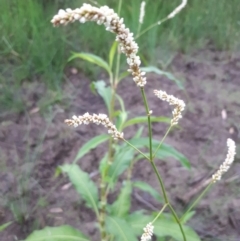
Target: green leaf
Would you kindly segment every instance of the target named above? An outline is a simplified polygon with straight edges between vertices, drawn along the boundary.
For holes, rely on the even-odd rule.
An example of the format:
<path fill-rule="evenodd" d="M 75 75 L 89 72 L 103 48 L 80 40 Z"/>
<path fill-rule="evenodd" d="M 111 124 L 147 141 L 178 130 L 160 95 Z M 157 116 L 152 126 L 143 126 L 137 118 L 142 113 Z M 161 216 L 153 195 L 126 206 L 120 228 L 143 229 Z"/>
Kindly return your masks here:
<path fill-rule="evenodd" d="M 195 211 L 191 211 L 187 213 L 186 212 L 186 216 L 185 214 L 182 220 L 181 218 L 181 222 L 184 224 L 185 223 L 193 217 L 195 213 Z"/>
<path fill-rule="evenodd" d="M 109 54 L 109 62 L 110 70 L 112 67 L 114 58 L 116 50 L 118 46 L 118 42 L 116 41 L 115 40 L 111 47 Z"/>
<path fill-rule="evenodd" d="M 99 168 L 101 175 L 101 176 L 104 182 L 105 181 L 106 183 L 106 178 L 109 177 L 105 175 L 105 172 L 108 168 L 108 161 L 107 163 L 108 159 L 108 153 L 106 153 L 103 158 L 102 158 L 100 162 Z"/>
<path fill-rule="evenodd" d="M 111 103 L 111 99 L 112 91 L 110 87 L 111 86 L 106 87 L 106 83 L 102 80 L 101 80 L 94 82 L 94 86 L 96 89 L 98 93 L 103 99 L 106 106 L 108 110 L 108 113 L 110 113 L 111 105 L 110 107 Z"/>
<path fill-rule="evenodd" d="M 127 118 L 127 112 L 119 111 L 118 112 L 116 116 L 116 128 L 121 132 L 123 128 L 123 126 Z"/>
<path fill-rule="evenodd" d="M 116 147 L 116 149 L 113 163 L 112 164 L 109 169 L 109 176 L 113 184 L 116 182 L 118 177 L 129 167 L 130 163 L 133 158 L 134 154 L 134 150 L 124 144 L 121 146 Z"/>
<path fill-rule="evenodd" d="M 166 144 L 162 144 L 159 151 L 157 152 L 156 157 L 160 159 L 163 159 L 167 157 L 171 157 L 179 161 L 184 168 L 190 169 L 191 167 L 189 160 L 181 153 L 177 151 L 174 147 L 171 146 Z M 157 148 L 156 144 L 155 146 L 155 150 Z"/>
<path fill-rule="evenodd" d="M 118 79 L 118 83 L 123 79 L 129 75 L 130 73 L 127 71 L 123 72 L 122 72 L 119 77 Z"/>
<path fill-rule="evenodd" d="M 121 107 L 121 109 L 124 113 L 125 111 L 125 107 L 123 99 L 121 97 L 121 95 L 120 97 L 117 93 L 116 95 L 116 99 L 117 98 Z"/>
<path fill-rule="evenodd" d="M 138 181 L 136 182 L 134 182 L 133 185 L 135 187 L 150 194 L 154 199 L 161 203 L 163 203 L 163 199 L 162 198 L 157 191 L 148 184 L 144 182 Z"/>
<path fill-rule="evenodd" d="M 175 159 L 181 163 L 185 168 L 190 169 L 190 163 L 188 159 L 182 154 L 179 152 L 173 147 L 169 145 L 163 143 L 161 147 L 156 154 L 156 157 L 160 159 L 165 159 L 163 158 L 171 157 Z M 135 138 L 130 140 L 130 143 L 140 148 L 144 146 L 148 148 L 149 148 L 149 139 L 147 138 Z M 153 150 L 157 148 L 159 144 L 159 141 L 153 139 L 152 142 Z"/>
<path fill-rule="evenodd" d="M 149 66 L 147 67 L 142 67 L 141 70 L 145 72 L 153 72 L 159 75 L 163 75 L 167 77 L 169 79 L 175 82 L 175 83 L 180 89 L 184 89 L 184 87 L 181 81 L 175 77 L 172 73 L 163 71 L 154 66 Z"/>
<path fill-rule="evenodd" d="M 91 208 L 95 211 L 96 215 L 98 215 L 98 209 L 97 205 L 98 201 L 98 190 L 95 184 L 90 178 L 88 173 L 84 172 L 80 169 L 78 165 L 74 164 L 66 164 L 62 166 L 59 167 L 61 168 L 63 172 L 67 173 L 68 176 L 70 180 L 74 186 L 76 190 L 86 202 L 87 206 Z"/>
<path fill-rule="evenodd" d="M 155 235 L 160 237 L 169 236 L 177 240 L 178 241 L 183 241 L 183 237 L 178 224 L 173 220 L 169 219 L 163 217 L 163 218 L 156 220 L 156 222 L 154 222 L 154 233 Z M 191 228 L 187 226 L 183 225 L 182 224 L 184 232 L 186 236 L 186 239 L 190 241 L 201 241 L 199 237 L 195 231 Z"/>
<path fill-rule="evenodd" d="M 91 240 L 84 235 L 78 230 L 73 228 L 73 227 L 66 225 L 62 226 L 56 227 L 45 227 L 44 229 L 35 231 L 31 234 L 29 235 L 25 241 L 87 241 Z"/>
<path fill-rule="evenodd" d="M 111 69 L 107 62 L 105 61 L 100 57 L 93 54 L 81 52 L 82 53 L 73 53 L 71 57 L 68 60 L 68 62 L 74 59 L 79 58 L 80 58 L 87 61 L 91 63 L 93 63 L 103 68 L 110 74 L 111 74 Z"/>
<path fill-rule="evenodd" d="M 126 216 L 129 212 L 131 204 L 131 197 L 132 189 L 132 185 L 130 181 L 126 181 L 128 182 L 125 182 L 117 199 L 112 205 L 111 210 L 112 215 L 118 217 L 122 217 L 122 218 Z"/>
<path fill-rule="evenodd" d="M 92 149 L 96 148 L 97 146 L 106 141 L 110 138 L 109 135 L 103 134 L 104 135 L 99 135 L 91 139 L 82 146 L 79 150 L 74 160 L 73 164 L 74 164 L 81 158 L 86 154 Z"/>
<path fill-rule="evenodd" d="M 113 240 L 118 241 L 137 241 L 137 239 L 134 234 L 133 231 L 129 225 L 126 221 L 117 217 L 109 216 L 107 217 L 106 218 L 106 225 L 107 231 L 111 234 L 113 234 L 114 238 Z"/>
<path fill-rule="evenodd" d="M 146 116 L 142 116 L 138 117 L 131 119 L 126 122 L 125 121 L 124 128 L 125 128 L 132 125 L 142 123 L 147 123 L 148 120 Z M 159 117 L 151 116 L 151 122 L 160 122 L 169 123 L 171 122 L 171 118 L 166 117 L 162 116 Z"/>
<path fill-rule="evenodd" d="M 171 237 L 178 241 L 183 241 L 182 234 L 180 230 L 179 225 L 173 220 L 169 218 L 164 216 L 160 216 L 154 223 L 154 234 L 158 237 Z M 144 213 L 140 211 L 136 212 L 135 212 L 128 217 L 127 221 L 131 226 L 135 234 L 140 236 L 143 232 L 143 228 L 150 222 L 154 219 L 155 216 L 152 216 L 144 215 Z M 186 239 L 190 241 L 201 241 L 199 237 L 195 231 L 191 228 L 187 226 L 183 225 L 182 224 L 186 237 Z"/>
<path fill-rule="evenodd" d="M 134 137 L 132 138 L 139 138 L 143 135 L 142 134 L 144 128 L 142 125 L 137 131 Z"/>
<path fill-rule="evenodd" d="M 1 225 L 0 228 L 0 232 L 5 230 L 6 228 L 12 224 L 12 222 L 8 222 L 6 223 Z"/>
<path fill-rule="evenodd" d="M 138 236 L 142 235 L 143 231 L 143 229 L 148 223 L 153 221 L 154 218 L 150 216 L 144 215 L 144 211 L 142 210 L 131 213 L 127 218 L 127 221 L 135 235 Z M 155 227 L 154 230 L 155 232 Z"/>
<path fill-rule="evenodd" d="M 116 97 L 119 102 L 120 106 L 122 111 L 118 111 L 118 114 L 115 116 L 117 116 L 116 125 L 117 128 L 120 132 L 123 128 L 123 126 L 127 118 L 127 112 L 125 111 L 125 107 L 123 99 L 117 94 L 116 93 Z"/>

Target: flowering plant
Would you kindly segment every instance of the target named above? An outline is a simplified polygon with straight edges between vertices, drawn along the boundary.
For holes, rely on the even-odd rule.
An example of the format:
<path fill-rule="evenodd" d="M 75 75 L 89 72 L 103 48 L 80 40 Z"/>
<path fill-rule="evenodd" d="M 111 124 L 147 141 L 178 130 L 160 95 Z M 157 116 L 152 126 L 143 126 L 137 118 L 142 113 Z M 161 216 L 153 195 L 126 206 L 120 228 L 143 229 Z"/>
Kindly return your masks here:
<path fill-rule="evenodd" d="M 120 45 L 117 54 L 116 72 L 112 70 L 114 56 L 116 52 L 117 44 L 114 44 L 110 52 L 111 57 L 108 63 L 96 56 L 82 53 L 74 55 L 71 59 L 78 57 L 85 59 L 102 67 L 109 73 L 110 88 L 99 82 L 95 83 L 95 87 L 104 100 L 108 110 L 108 114 L 92 114 L 86 113 L 79 116 L 74 115 L 71 119 L 65 121 L 67 125 L 75 127 L 91 124 L 103 125 L 111 136 L 101 135 L 95 138 L 81 149 L 76 158 L 74 164 L 66 164 L 61 167 L 62 172 L 66 173 L 86 203 L 95 213 L 99 229 L 100 236 L 102 241 L 113 240 L 136 240 L 140 236 L 141 241 L 149 241 L 154 234 L 159 237 L 168 236 L 180 241 L 200 241 L 198 235 L 189 227 L 185 225 L 188 215 L 212 184 L 221 179 L 222 174 L 227 171 L 234 159 L 235 151 L 235 142 L 229 138 L 227 142 L 229 150 L 225 161 L 220 168 L 212 177 L 207 187 L 191 205 L 181 217 L 177 214 L 168 197 L 163 180 L 158 169 L 155 164 L 155 158 L 164 146 L 163 142 L 173 126 L 178 124 L 185 107 L 184 101 L 166 93 L 162 90 L 154 90 L 153 93 L 162 100 L 167 102 L 174 107 L 167 132 L 159 143 L 152 136 L 152 122 L 158 118 L 152 116 L 144 89 L 147 83 L 145 73 L 140 67 L 141 63 L 140 58 L 137 54 L 139 48 L 131 32 L 124 24 L 124 19 L 107 6 L 97 7 L 85 3 L 81 8 L 61 10 L 53 17 L 52 22 L 54 26 L 65 25 L 77 21 L 83 23 L 90 21 L 105 25 L 106 30 L 116 34 L 116 42 Z M 124 139 L 124 128 L 128 125 L 137 123 L 142 121 L 128 121 L 123 101 L 117 93 L 117 87 L 120 80 L 119 70 L 120 52 L 127 57 L 128 70 L 141 93 L 146 113 L 145 119 L 148 125 L 148 140 L 141 139 L 141 130 L 130 140 Z M 134 212 L 130 214 L 130 201 L 132 189 L 135 183 L 131 181 L 131 173 L 135 162 L 140 159 L 145 159 L 151 166 L 159 183 L 163 198 L 151 187 L 145 183 L 138 183 L 139 188 L 148 192 L 160 202 L 162 207 L 156 214 L 147 215 L 142 212 Z M 100 182 L 99 187 L 94 183 L 86 172 L 82 171 L 75 162 L 92 148 L 107 140 L 109 141 L 109 148 L 100 165 Z M 60 235 L 67 240 L 90 240 L 84 234 L 68 226 L 54 228 L 46 228 L 40 231 L 36 231 L 28 237 L 27 241 L 33 240 L 41 235 L 46 238 L 41 240 L 59 240 Z M 113 204 L 108 204 L 108 196 L 115 186 L 119 176 L 128 168 L 128 174 L 117 198 Z M 183 0 L 181 4 L 164 19 L 151 26 L 152 27 L 174 17 L 186 5 L 187 1 Z M 143 21 L 145 3 L 143 2 L 141 7 L 138 32 L 137 37 L 146 32 L 149 28 L 141 31 L 141 25 Z M 168 208 L 174 220 L 168 219 L 160 219 L 166 215 L 164 211 Z M 116 115 L 115 104 L 116 99 L 120 101 L 121 109 Z M 168 232 L 164 231 L 164 222 L 173 229 Z M 149 150 L 148 154 L 139 149 L 146 146 Z M 181 164 L 188 166 L 188 162 L 184 157 Z M 97 193 L 100 188 L 100 195 Z"/>

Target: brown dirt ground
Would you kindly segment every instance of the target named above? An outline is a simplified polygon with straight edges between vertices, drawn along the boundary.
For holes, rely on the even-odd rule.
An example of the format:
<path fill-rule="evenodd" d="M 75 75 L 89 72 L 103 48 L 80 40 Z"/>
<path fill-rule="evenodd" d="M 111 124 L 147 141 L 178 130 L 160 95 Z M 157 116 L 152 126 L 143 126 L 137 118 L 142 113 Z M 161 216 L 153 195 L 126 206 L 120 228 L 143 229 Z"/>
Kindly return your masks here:
<path fill-rule="evenodd" d="M 240 155 L 239 148 L 240 138 L 238 131 L 240 124 L 240 54 L 230 55 L 226 52 L 219 52 L 213 49 L 199 51 L 189 56 L 181 54 L 176 55 L 171 65 L 171 72 L 184 81 L 185 91 L 181 90 L 171 81 L 164 77 L 148 73 L 148 83 L 146 87 L 146 92 L 154 115 L 160 115 L 171 116 L 171 109 L 167 104 L 160 101 L 152 94 L 153 89 L 162 89 L 186 101 L 187 107 L 183 118 L 180 122 L 180 129 L 174 129 L 166 139 L 166 143 L 170 144 L 189 158 L 192 167 L 191 171 L 185 170 L 176 160 L 157 161 L 157 165 L 161 173 L 174 206 L 181 212 L 186 205 L 201 189 L 205 182 L 224 160 L 226 153 L 226 139 L 231 136 L 237 143 L 238 149 L 237 158 L 232 167 L 221 182 L 217 183 L 199 204 L 196 209 L 196 213 L 189 223 L 203 239 L 212 241 L 223 240 L 229 241 L 240 240 Z M 103 102 L 100 97 L 93 95 L 89 89 L 90 81 L 81 74 L 68 71 L 68 80 L 64 87 L 63 101 L 58 104 L 56 95 L 47 89 L 40 83 L 36 82 L 23 84 L 21 94 L 27 110 L 23 113 L 15 114 L 10 112 L 1 116 L 0 133 L 0 171 L 0 224 L 12 220 L 16 220 L 13 215 L 14 212 L 21 224 L 15 222 L 1 234 L 0 241 L 10 241 L 24 239 L 33 229 L 64 224 L 69 224 L 82 229 L 96 240 L 98 236 L 91 211 L 80 205 L 79 197 L 72 187 L 68 186 L 68 180 L 64 177 L 54 177 L 56 167 L 63 163 L 71 163 L 79 148 L 88 140 L 101 132 L 100 128 L 93 126 L 88 126 L 73 130 L 63 123 L 64 119 L 74 114 L 106 112 Z M 144 115 L 144 108 L 139 91 L 131 79 L 126 79 L 121 82 L 118 93 L 123 97 L 127 108 L 130 112 L 130 117 Z M 82 169 L 92 174 L 93 180 L 97 180 L 98 158 L 104 153 L 106 146 L 102 145 L 84 157 L 80 164 Z M 158 183 L 146 161 L 140 161 L 134 169 L 133 178 L 143 180 L 158 189 Z M 134 193 L 132 202 L 133 208 L 144 208 L 149 210 L 156 205 L 152 199 L 147 196 L 143 196 L 144 201 L 140 201 Z M 165 133 L 167 125 L 159 123 L 153 125 L 154 138 L 160 139 Z M 128 132 L 128 136 L 132 136 L 139 126 L 135 126 Z M 227 119 L 222 119 L 223 112 L 227 113 Z M 52 98 L 54 103 L 50 105 Z"/>

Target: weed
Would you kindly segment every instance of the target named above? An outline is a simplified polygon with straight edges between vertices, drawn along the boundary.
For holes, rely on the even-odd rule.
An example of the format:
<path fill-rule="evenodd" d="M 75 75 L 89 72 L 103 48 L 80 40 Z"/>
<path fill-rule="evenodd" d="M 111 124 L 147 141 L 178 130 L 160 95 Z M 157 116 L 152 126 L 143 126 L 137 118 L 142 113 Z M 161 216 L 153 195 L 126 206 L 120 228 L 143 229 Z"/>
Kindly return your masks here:
<path fill-rule="evenodd" d="M 92 181 L 89 174 L 85 172 L 76 164 L 66 164 L 60 167 L 62 172 L 66 173 L 78 192 L 85 201 L 87 206 L 94 211 L 98 224 L 101 240 L 136 240 L 136 237 L 141 235 L 141 241 L 150 241 L 154 233 L 157 237 L 168 236 L 177 240 L 183 240 L 200 241 L 198 235 L 184 223 L 192 216 L 192 210 L 198 202 L 216 181 L 220 180 L 223 173 L 227 171 L 235 156 L 236 148 L 234 141 L 227 139 L 228 153 L 225 161 L 218 171 L 210 179 L 206 188 L 180 217 L 173 207 L 169 198 L 161 175 L 155 164 L 155 159 L 162 150 L 166 147 L 163 142 L 173 126 L 177 125 L 182 115 L 185 105 L 183 101 L 163 91 L 153 91 L 156 96 L 174 106 L 173 115 L 168 129 L 160 142 L 152 138 L 152 115 L 145 92 L 146 81 L 145 72 L 140 68 L 141 62 L 138 52 L 138 46 L 129 29 L 125 26 L 124 21 L 108 5 L 99 8 L 85 3 L 81 8 L 61 10 L 53 17 L 52 22 L 54 26 L 65 25 L 77 21 L 84 23 L 90 21 L 105 26 L 106 30 L 116 34 L 116 40 L 119 45 L 113 44 L 109 54 L 109 62 L 95 55 L 84 53 L 74 54 L 72 58 L 81 58 L 102 67 L 109 74 L 109 87 L 103 82 L 96 82 L 95 87 L 105 102 L 108 114 L 87 114 L 75 116 L 65 121 L 69 126 L 77 127 L 83 124 L 87 125 L 93 123 L 104 126 L 111 136 L 103 135 L 98 136 L 89 141 L 79 153 L 77 159 L 85 154 L 92 148 L 108 140 L 109 147 L 99 166 L 100 180 L 99 187 Z M 138 131 L 129 141 L 124 138 L 124 133 L 128 115 L 125 108 L 123 99 L 117 93 L 117 87 L 121 80 L 119 69 L 121 52 L 127 57 L 128 70 L 141 94 L 146 113 L 145 120 L 148 125 L 148 138 L 142 138 L 142 130 Z M 131 173 L 135 163 L 140 159 L 144 159 L 152 168 L 153 174 L 155 174 L 162 192 L 161 204 L 162 208 L 157 214 L 145 215 L 144 211 L 130 213 L 131 199 L 131 194 L 134 183 L 131 179 Z M 83 238 L 89 240 L 83 233 L 67 225 L 55 228 L 46 227 L 42 230 L 33 232 L 26 240 L 30 241 L 41 237 L 55 238 L 64 235 L 66 239 L 71 240 Z M 116 200 L 110 205 L 108 201 L 108 196 L 114 189 L 120 175 L 128 169 L 128 174 Z M 160 23 L 173 17 L 186 5 L 187 1 L 183 0 L 182 4 L 164 18 Z M 143 184 L 142 189 L 154 194 L 153 196 L 158 196 L 152 187 Z M 189 162 L 185 160 L 182 165 L 188 168 Z M 116 110 L 116 101 L 119 101 L 120 109 Z M 148 147 L 148 152 L 145 151 L 144 147 Z M 140 37 L 142 32 L 138 28 Z M 171 149 L 172 153 L 177 150 Z M 166 212 L 167 208 L 171 214 Z"/>

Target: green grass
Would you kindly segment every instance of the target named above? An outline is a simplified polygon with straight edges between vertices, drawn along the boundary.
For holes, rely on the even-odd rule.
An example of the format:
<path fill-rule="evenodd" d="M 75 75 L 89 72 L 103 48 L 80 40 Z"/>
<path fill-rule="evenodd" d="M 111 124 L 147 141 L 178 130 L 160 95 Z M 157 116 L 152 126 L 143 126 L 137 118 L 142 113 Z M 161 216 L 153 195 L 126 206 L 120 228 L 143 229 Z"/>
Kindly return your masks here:
<path fill-rule="evenodd" d="M 12 108 L 12 102 L 16 101 L 20 107 L 16 107 L 21 110 L 21 98 L 14 94 L 17 92 L 7 88 L 11 85 L 14 90 L 19 89 L 22 81 L 37 79 L 45 82 L 48 87 L 55 90 L 60 90 L 64 74 L 64 69 L 71 51 L 89 51 L 106 58 L 111 44 L 114 39 L 113 34 L 104 31 L 104 26 L 100 27 L 92 23 L 88 23 L 81 25 L 76 23 L 65 27 L 53 28 L 50 22 L 53 15 L 61 8 L 69 7 L 73 8 L 81 6 L 84 1 L 80 0 L 65 1 L 55 0 L 42 1 L 38 0 L 0 0 L 0 7 L 1 11 L 0 20 L 0 30 L 1 34 L 0 43 L 0 69 L 1 67 L 0 82 L 1 85 L 0 92 L 4 93 L 1 98 L 8 108 Z M 173 19 L 162 25 L 154 28 L 138 39 L 141 53 L 148 63 L 155 63 L 162 59 L 162 51 L 190 51 L 197 48 L 203 48 L 210 42 L 219 49 L 228 50 L 234 50 L 239 48 L 240 26 L 240 20 L 239 15 L 240 9 L 239 0 L 231 0 L 230 4 L 228 0 L 189 0 L 188 6 L 178 15 Z M 161 0 L 158 1 L 148 0 L 146 6 L 146 13 L 142 30 L 152 23 L 167 16 L 180 2 L 180 0 L 167 1 Z M 121 14 L 125 19 L 126 24 L 134 33 L 138 27 L 139 9 L 141 1 L 133 0 L 123 0 L 123 4 Z M 111 7 L 117 10 L 118 1 L 102 0 L 97 1 L 102 5 L 107 4 Z M 81 62 L 81 66 L 84 70 L 87 66 Z"/>

